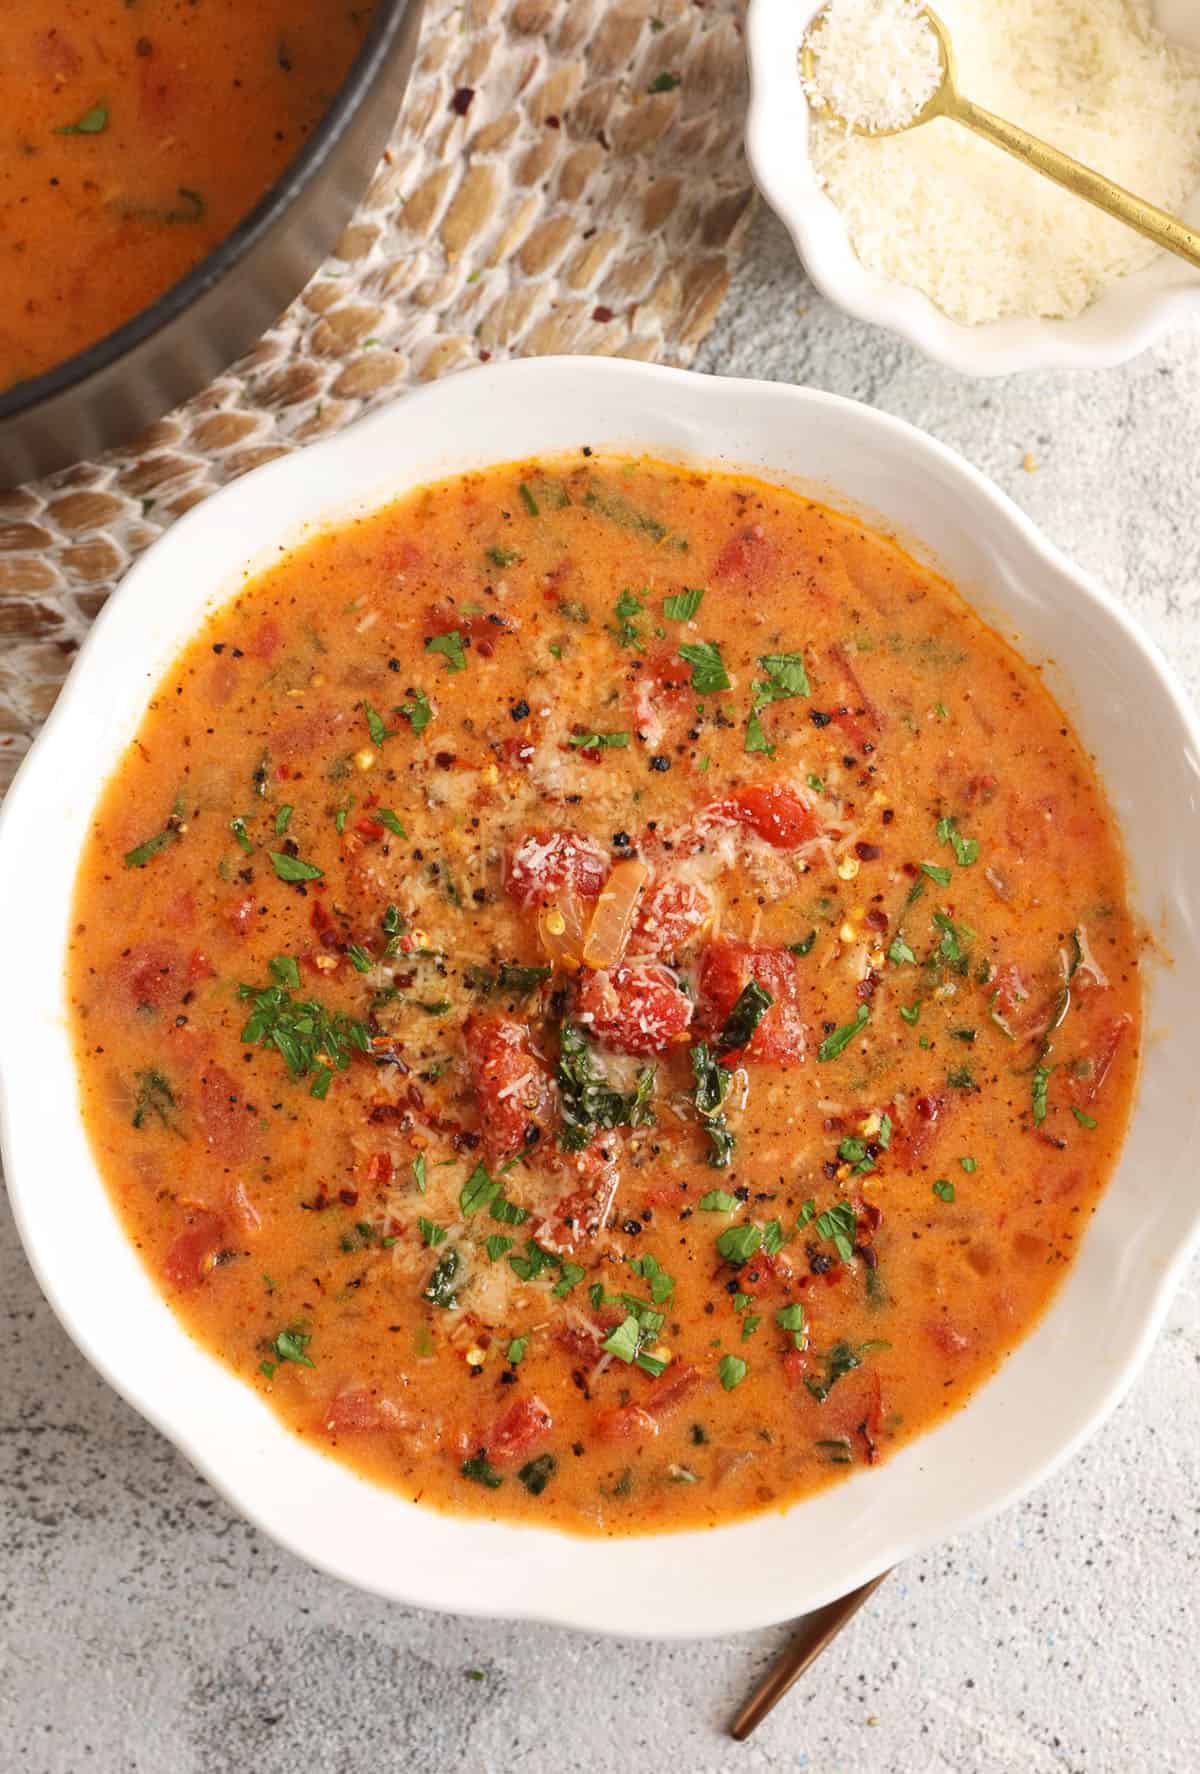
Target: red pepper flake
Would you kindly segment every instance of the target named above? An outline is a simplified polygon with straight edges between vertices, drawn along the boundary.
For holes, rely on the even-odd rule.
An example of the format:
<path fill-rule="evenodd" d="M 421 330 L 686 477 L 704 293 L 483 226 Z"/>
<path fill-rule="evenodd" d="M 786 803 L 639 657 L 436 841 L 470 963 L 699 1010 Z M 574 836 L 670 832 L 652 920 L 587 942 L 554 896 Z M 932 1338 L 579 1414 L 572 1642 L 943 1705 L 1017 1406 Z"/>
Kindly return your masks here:
<path fill-rule="evenodd" d="M 547 127 L 558 130 L 561 126 L 561 120 L 559 116 L 555 114 L 550 114 L 545 120 Z"/>
<path fill-rule="evenodd" d="M 358 1195 L 357 1191 L 349 1188 L 344 1188 L 339 1191 L 339 1199 L 342 1204 L 348 1207 L 352 1207 L 356 1205 L 358 1200 Z"/>
<path fill-rule="evenodd" d="M 614 319 L 614 311 L 606 305 L 599 305 L 593 310 L 592 317 L 593 321 L 602 324 L 610 322 Z"/>
<path fill-rule="evenodd" d="M 475 95 L 474 89 L 469 87 L 460 87 L 454 91 L 449 102 L 449 108 L 459 117 L 465 116 L 470 107 Z"/>

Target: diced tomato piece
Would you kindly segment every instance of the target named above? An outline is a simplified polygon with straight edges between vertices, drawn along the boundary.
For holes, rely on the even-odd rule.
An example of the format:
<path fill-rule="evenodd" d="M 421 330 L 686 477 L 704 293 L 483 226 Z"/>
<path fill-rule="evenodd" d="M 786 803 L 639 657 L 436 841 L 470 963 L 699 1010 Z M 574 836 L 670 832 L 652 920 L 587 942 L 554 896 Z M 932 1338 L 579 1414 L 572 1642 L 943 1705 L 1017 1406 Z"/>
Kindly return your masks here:
<path fill-rule="evenodd" d="M 385 540 L 381 549 L 381 560 L 387 570 L 398 573 L 404 573 L 421 566 L 425 558 L 423 551 L 408 537 Z"/>
<path fill-rule="evenodd" d="M 1023 1006 L 1028 1006 L 1030 990 L 1018 966 L 1012 962 L 1006 962 L 995 970 L 987 989 L 994 1011 L 1016 1032 L 1013 1019 Z"/>
<path fill-rule="evenodd" d="M 216 977 L 216 970 L 202 950 L 197 949 L 192 952 L 188 962 L 187 979 L 189 985 L 193 985 L 206 978 Z"/>
<path fill-rule="evenodd" d="M 248 1110 L 235 1079 L 221 1066 L 209 1062 L 201 1074 L 196 1109 L 197 1124 L 211 1151 L 228 1162 L 238 1162 L 247 1157 L 252 1146 L 255 1120 Z"/>
<path fill-rule="evenodd" d="M 608 1407 L 598 1411 L 593 1421 L 593 1431 L 598 1440 L 607 1443 L 626 1441 L 636 1436 L 642 1438 L 658 1436 L 660 1426 L 655 1416 L 639 1405 L 628 1404 L 623 1406 Z"/>
<path fill-rule="evenodd" d="M 225 1223 L 215 1214 L 201 1210 L 192 1216 L 186 1229 L 177 1236 L 169 1248 L 164 1261 L 164 1276 L 171 1285 L 181 1289 L 189 1289 L 198 1285 L 212 1269 L 212 1260 L 223 1245 Z"/>
<path fill-rule="evenodd" d="M 619 1149 L 616 1138 L 611 1132 L 598 1135 L 581 1153 L 556 1155 L 555 1161 L 563 1164 L 573 1180 L 537 1229 L 538 1242 L 559 1253 L 570 1252 L 594 1238 L 606 1221 L 613 1205 L 620 1179 L 617 1160 Z"/>
<path fill-rule="evenodd" d="M 514 632 L 519 626 L 513 618 L 498 611 L 467 614 L 445 605 L 437 605 L 430 609 L 427 622 L 427 632 L 430 638 L 457 631 L 469 642 L 473 651 L 483 658 L 491 658 L 497 640 L 507 633 Z"/>
<path fill-rule="evenodd" d="M 644 1406 L 659 1424 L 674 1411 L 696 1388 L 701 1383 L 701 1375 L 698 1369 L 688 1364 L 676 1361 L 671 1363 L 664 1373 L 654 1380 Z"/>
<path fill-rule="evenodd" d="M 226 925 L 239 937 L 244 937 L 253 925 L 256 914 L 257 900 L 255 895 L 247 893 L 223 904 L 221 914 Z"/>
<path fill-rule="evenodd" d="M 506 766 L 511 769 L 528 769 L 533 762 L 536 748 L 532 740 L 525 736 L 515 736 L 504 739 L 500 745 L 500 751 Z"/>
<path fill-rule="evenodd" d="M 924 1095 L 916 1099 L 903 1120 L 897 1119 L 894 1103 L 887 1110 L 893 1122 L 893 1128 L 886 1156 L 901 1169 L 910 1170 L 917 1168 L 929 1155 L 943 1129 L 949 1108 L 949 1100 L 943 1096 Z"/>
<path fill-rule="evenodd" d="M 273 758 L 292 761 L 312 754 L 334 737 L 345 726 L 347 717 L 343 711 L 328 706 L 303 713 L 273 728 L 270 737 L 270 751 Z M 287 780 L 291 773 L 284 767 L 275 771 L 280 780 Z"/>
<path fill-rule="evenodd" d="M 1009 844 L 1021 860 L 1044 854 L 1049 839 L 1055 828 L 1057 806 L 1054 796 L 1044 796 L 1030 800 L 1010 793 L 1006 803 L 1006 834 Z"/>
<path fill-rule="evenodd" d="M 882 717 L 866 691 L 851 660 L 848 650 L 840 643 L 834 643 L 827 651 L 842 679 L 853 707 L 835 709 L 833 713 L 835 721 L 849 732 L 852 723 L 860 733 L 863 725 L 878 733 L 883 727 Z M 857 737 L 855 742 L 861 746 L 865 741 L 864 737 Z"/>
<path fill-rule="evenodd" d="M 955 1325 L 949 1317 L 944 1314 L 935 1319 L 927 1322 L 925 1328 L 929 1340 L 943 1353 L 949 1355 L 959 1355 L 970 1347 L 972 1339 Z"/>
<path fill-rule="evenodd" d="M 716 576 L 722 578 L 739 578 L 751 585 L 757 584 L 767 576 L 775 563 L 776 547 L 759 523 L 743 528 L 726 542 L 718 558 L 715 569 Z"/>
<path fill-rule="evenodd" d="M 855 1370 L 838 1381 L 822 1407 L 820 1419 L 823 1433 L 860 1439 L 865 1449 L 867 1462 L 872 1465 L 878 1457 L 878 1442 L 882 1433 L 885 1411 L 882 1381 L 879 1373 L 868 1367 Z"/>
<path fill-rule="evenodd" d="M 528 1026 L 512 1017 L 497 1014 L 470 1016 L 463 1030 L 469 1071 L 479 1113 L 484 1157 L 492 1165 L 518 1152 L 526 1144 L 526 1128 L 546 1118 L 551 1100 L 550 1079 L 544 1066 L 532 1049 Z"/>
<path fill-rule="evenodd" d="M 747 1280 L 752 1282 L 755 1292 L 777 1294 L 790 1292 L 796 1278 L 796 1268 L 791 1258 L 785 1250 L 770 1252 L 760 1249 L 754 1253 L 747 1266 Z"/>
<path fill-rule="evenodd" d="M 281 626 L 273 617 L 267 617 L 259 624 L 250 640 L 248 650 L 253 657 L 266 662 L 271 660 L 283 642 L 284 636 Z"/>
<path fill-rule="evenodd" d="M 385 1186 L 390 1182 L 393 1168 L 391 1156 L 385 1152 L 378 1152 L 371 1155 L 367 1167 L 367 1180 L 370 1185 Z"/>
<path fill-rule="evenodd" d="M 679 1040 L 692 1020 L 693 1003 L 681 989 L 675 976 L 665 966 L 651 964 L 638 966 L 624 965 L 587 974 L 580 989 L 577 1002 L 579 1018 L 601 1041 L 622 1053 L 645 1056 L 662 1053 Z"/>
<path fill-rule="evenodd" d="M 766 843 L 780 849 L 796 849 L 818 831 L 818 821 L 809 803 L 785 783 L 746 787 L 713 804 L 702 817 L 722 820 L 741 825 L 751 830 Z"/>
<path fill-rule="evenodd" d="M 745 1061 L 789 1066 L 802 1061 L 806 1047 L 806 1031 L 800 1008 L 795 962 L 789 951 L 723 938 L 705 948 L 701 961 L 699 983 L 701 1019 L 710 1035 L 719 1033 L 744 987 L 753 980 L 766 989 L 774 1000 L 759 1022 L 747 1046 L 725 1056 L 727 1063 Z"/>
<path fill-rule="evenodd" d="M 1083 1057 L 1089 1069 L 1078 1076 L 1071 1076 L 1069 1087 L 1075 1104 L 1082 1107 L 1095 1101 L 1119 1052 L 1122 1043 L 1132 1024 L 1128 1013 L 1109 1019 L 1096 1033 Z"/>
<path fill-rule="evenodd" d="M 354 1433 L 374 1433 L 394 1428 L 399 1417 L 395 1404 L 364 1387 L 340 1391 L 331 1401 L 324 1416 L 322 1426 L 331 1435 Z"/>
<path fill-rule="evenodd" d="M 670 956 L 679 952 L 704 928 L 711 916 L 711 900 L 703 890 L 689 882 L 665 876 L 654 880 L 643 892 L 636 911 L 629 939 L 629 952 L 636 955 Z"/>
<path fill-rule="evenodd" d="M 135 944 L 117 963 L 117 975 L 134 1008 L 145 1006 L 157 1009 L 178 999 L 186 989 L 187 963 L 181 950 L 171 943 L 159 941 Z"/>
<path fill-rule="evenodd" d="M 582 900 L 598 898 L 611 869 L 609 852 L 588 834 L 576 830 L 561 829 L 539 829 L 529 832 L 511 848 L 506 859 L 505 890 L 524 909 L 529 911 L 552 902 L 558 893 L 568 890 Z"/>
<path fill-rule="evenodd" d="M 812 1360 L 808 1350 L 800 1350 L 793 1346 L 786 1351 L 782 1359 L 782 1368 L 785 1380 L 790 1388 L 798 1390 L 803 1386 L 806 1375 L 812 1371 Z"/>
<path fill-rule="evenodd" d="M 486 1436 L 483 1443 L 490 1461 L 499 1464 L 514 1462 L 551 1431 L 553 1424 L 552 1415 L 542 1400 L 535 1395 L 517 1399 Z"/>

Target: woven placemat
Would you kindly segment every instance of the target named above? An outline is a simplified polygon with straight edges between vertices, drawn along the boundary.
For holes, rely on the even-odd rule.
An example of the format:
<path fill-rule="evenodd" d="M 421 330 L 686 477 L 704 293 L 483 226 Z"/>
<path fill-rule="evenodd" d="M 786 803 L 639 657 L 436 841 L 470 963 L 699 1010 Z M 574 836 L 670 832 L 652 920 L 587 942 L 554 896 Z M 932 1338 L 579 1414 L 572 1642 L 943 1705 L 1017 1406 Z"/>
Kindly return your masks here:
<path fill-rule="evenodd" d="M 89 624 L 126 568 L 169 523 L 227 481 L 311 439 L 334 431 L 405 387 L 487 359 L 570 351 L 687 364 L 716 317 L 748 224 L 753 194 L 741 147 L 745 83 L 740 0 L 432 0 L 406 105 L 369 191 L 329 262 L 250 356 L 128 448 L 0 497 L 0 794 L 49 709 Z"/>

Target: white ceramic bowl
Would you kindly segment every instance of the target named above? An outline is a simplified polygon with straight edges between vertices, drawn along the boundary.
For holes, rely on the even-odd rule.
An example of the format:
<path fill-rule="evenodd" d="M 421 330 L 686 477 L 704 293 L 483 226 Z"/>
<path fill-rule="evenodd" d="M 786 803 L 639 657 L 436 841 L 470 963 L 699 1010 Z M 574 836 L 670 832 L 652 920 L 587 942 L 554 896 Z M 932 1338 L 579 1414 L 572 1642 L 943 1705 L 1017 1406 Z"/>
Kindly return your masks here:
<path fill-rule="evenodd" d="M 1074 569 L 993 486 L 941 445 L 893 418 L 831 396 L 780 385 L 708 378 L 611 359 L 542 359 L 475 370 L 409 396 L 337 437 L 257 470 L 182 518 L 136 565 L 103 613 L 0 815 L 0 928 L 7 932 L 0 1065 L 3 1154 L 19 1230 L 44 1291 L 78 1346 L 125 1397 L 176 1444 L 238 1509 L 311 1564 L 393 1599 L 469 1613 L 535 1617 L 619 1634 L 694 1635 L 757 1627 L 819 1604 L 1019 1495 L 1071 1453 L 1116 1403 L 1153 1339 L 1200 1219 L 1194 1169 L 1200 1134 L 1195 1047 L 1200 986 L 1200 735 L 1164 664 L 1117 604 Z M 790 1509 L 707 1532 L 607 1541 L 423 1511 L 366 1482 L 289 1433 L 259 1398 L 185 1335 L 128 1244 L 97 1175 L 80 1117 L 64 1012 L 64 955 L 77 854 L 97 795 L 139 722 L 149 693 L 209 609 L 311 528 L 372 507 L 436 475 L 584 443 L 749 470 L 811 491 L 920 542 L 978 606 L 1037 661 L 1096 754 L 1127 837 L 1137 901 L 1175 961 L 1148 976 L 1150 1046 L 1126 1152 L 1063 1289 L 1043 1322 L 967 1407 L 887 1462 Z"/>
<path fill-rule="evenodd" d="M 745 29 L 752 87 L 745 134 L 747 153 L 758 188 L 789 231 L 813 283 L 830 300 L 857 317 L 892 330 L 936 360 L 967 375 L 997 375 L 1038 368 L 1103 368 L 1127 361 L 1172 328 L 1200 315 L 1200 271 L 1164 252 L 1151 265 L 1113 285 L 1080 315 L 1070 320 L 1009 319 L 972 327 L 951 320 L 919 291 L 885 279 L 864 267 L 852 250 L 840 214 L 820 187 L 809 158 L 809 114 L 798 72 L 798 54 L 809 25 L 825 0 L 751 0 Z M 1193 0 L 1161 0 L 1156 12 L 1163 31 L 1200 49 L 1200 25 Z M 1200 226 L 1199 189 L 1182 211 L 1182 219 Z"/>

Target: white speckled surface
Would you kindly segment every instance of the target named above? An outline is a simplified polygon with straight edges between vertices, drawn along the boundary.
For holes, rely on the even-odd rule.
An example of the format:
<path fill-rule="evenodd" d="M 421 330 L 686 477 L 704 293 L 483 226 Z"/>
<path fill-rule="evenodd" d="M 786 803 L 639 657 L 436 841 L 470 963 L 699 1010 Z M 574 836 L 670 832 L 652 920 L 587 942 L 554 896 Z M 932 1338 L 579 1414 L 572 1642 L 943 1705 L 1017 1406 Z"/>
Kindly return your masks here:
<path fill-rule="evenodd" d="M 35 1288 L 6 1216 L 0 1224 L 0 1316 L 5 1324 L 0 1402 L 0 1771 L 17 1774 L 503 1774 L 675 1768 L 686 1774 L 765 1769 L 833 1774 L 1193 1774 L 1200 1764 L 1200 1688 L 1194 1672 L 1200 1564 L 1200 1270 L 1194 1266 L 1148 1368 L 1129 1399 L 1079 1460 L 1023 1506 L 900 1570 L 748 1745 L 736 1746 L 722 1732 L 745 1691 L 786 1638 L 786 1628 L 728 1640 L 666 1645 L 597 1641 L 546 1628 L 473 1623 L 392 1608 L 312 1574 L 231 1515 L 175 1453 L 104 1386 L 66 1340 Z M 903 346 L 831 311 L 803 282 L 779 227 L 765 216 L 699 368 L 803 382 L 866 400 L 923 426 L 994 476 L 1066 550 L 1123 596 L 1200 694 L 1200 334 L 1179 334 L 1122 371 L 973 383 L 928 365 Z"/>

